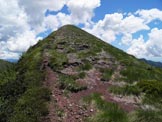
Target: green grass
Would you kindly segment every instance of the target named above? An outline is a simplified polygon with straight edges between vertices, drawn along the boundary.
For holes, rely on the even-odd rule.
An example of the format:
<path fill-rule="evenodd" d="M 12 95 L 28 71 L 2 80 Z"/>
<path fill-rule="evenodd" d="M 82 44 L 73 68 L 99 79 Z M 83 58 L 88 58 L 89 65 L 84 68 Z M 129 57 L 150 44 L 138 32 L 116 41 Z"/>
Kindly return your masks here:
<path fill-rule="evenodd" d="M 28 53 L 24 53 L 20 59 L 16 65 L 15 63 L 15 74 L 14 78 L 9 79 L 8 82 L 4 82 L 0 87 L 1 87 L 0 92 L 0 110 L 1 108 L 0 117 L 0 121 L 3 122 L 38 122 L 41 117 L 45 116 L 48 112 L 46 107 L 46 103 L 48 100 L 44 97 L 49 97 L 49 92 L 43 88 L 42 87 L 42 82 L 44 79 L 44 72 L 39 69 L 41 69 L 42 61 L 42 52 L 43 52 L 41 47 L 33 46 L 26 52 Z M 9 75 L 12 74 L 14 75 L 14 73 L 8 73 Z"/>
<path fill-rule="evenodd" d="M 110 86 L 108 90 L 111 92 L 115 94 L 128 95 L 134 95 L 139 96 L 141 92 L 141 90 L 135 85 L 126 85 L 121 87 L 119 86 Z"/>
<path fill-rule="evenodd" d="M 48 52 L 50 61 L 49 64 L 53 70 L 60 72 L 68 62 L 67 53 L 76 53 L 79 59 L 83 61 L 82 65 L 78 65 L 80 74 L 75 78 L 71 76 L 61 75 L 59 81 L 61 88 L 72 92 L 76 92 L 87 88 L 85 86 L 81 86 L 75 82 L 76 78 L 84 78 L 85 76 L 84 71 L 89 70 L 93 68 L 92 62 L 88 61 L 90 57 L 95 58 L 99 56 L 101 51 L 105 51 L 109 55 L 121 64 L 124 65 L 125 68 L 121 73 L 124 77 L 123 81 L 130 82 L 139 81 L 138 86 L 143 93 L 147 95 L 145 97 L 152 101 L 145 100 L 148 102 L 161 105 L 161 84 L 158 82 L 147 82 L 151 80 L 161 81 L 162 77 L 162 69 L 152 67 L 140 61 L 134 57 L 125 53 L 124 51 L 119 50 L 88 33 L 73 26 L 68 25 L 64 27 L 48 36 L 47 38 L 42 41 L 39 41 L 37 45 L 32 46 L 27 52 L 23 54 L 17 64 L 12 64 L 4 61 L 0 61 L 0 122 L 38 122 L 43 116 L 47 114 L 46 103 L 49 100 L 44 97 L 44 92 L 48 96 L 48 92 L 44 89 L 42 89 L 42 81 L 44 81 L 44 72 L 40 70 L 41 68 L 43 59 L 42 59 L 44 52 Z M 90 97 L 90 101 L 95 100 L 96 106 L 99 111 L 96 115 L 90 118 L 91 121 L 96 122 L 127 122 L 127 116 L 116 104 L 103 101 L 100 96 L 95 94 Z M 113 88 L 114 92 L 118 93 L 127 94 L 138 94 L 138 90 L 132 86 L 122 88 Z M 146 122 L 144 120 L 155 122 L 152 120 L 150 120 L 146 117 L 152 116 L 156 122 L 160 120 L 153 116 L 152 113 L 146 111 L 142 116 L 142 111 L 137 117 L 137 122 L 139 117 L 146 118 L 140 122 Z M 104 70 L 102 78 L 106 80 L 110 79 L 114 71 L 108 70 Z M 56 52 L 57 44 L 61 43 L 65 42 L 63 46 L 64 53 Z M 88 45 L 88 48 L 85 50 L 76 50 L 83 45 Z"/>
<path fill-rule="evenodd" d="M 114 72 L 114 70 L 112 69 L 100 69 L 100 71 L 102 74 L 101 80 L 102 79 L 104 81 L 109 81 L 111 78 Z"/>
<path fill-rule="evenodd" d="M 139 87 L 142 91 L 143 92 L 149 95 L 155 96 L 159 96 L 162 97 L 162 82 L 154 80 L 149 80 L 151 81 L 142 81 L 138 82 L 137 86 L 139 86 Z"/>
<path fill-rule="evenodd" d="M 67 91 L 73 92 L 77 92 L 83 90 L 84 90 L 88 87 L 84 86 L 82 86 L 78 84 L 75 80 L 76 80 L 74 77 L 66 75 L 60 74 L 59 77 L 59 82 L 58 80 L 59 84 L 59 87 L 62 89 L 69 90 Z"/>
<path fill-rule="evenodd" d="M 146 104 L 151 105 L 157 108 L 157 109 L 161 108 L 162 110 L 162 82 L 158 81 L 152 80 L 150 81 L 142 81 L 137 83 L 137 85 L 145 95 L 143 99 L 143 104 Z"/>
<path fill-rule="evenodd" d="M 90 61 L 86 60 L 84 60 L 83 62 L 82 60 L 82 64 L 78 66 L 78 71 L 82 71 L 81 72 L 90 70 L 90 68 L 91 70 L 93 66 Z"/>
<path fill-rule="evenodd" d="M 50 50 L 49 52 L 50 56 L 50 62 L 49 63 L 52 69 L 55 70 L 59 70 L 63 68 L 64 64 L 67 64 L 68 62 L 67 56 L 65 54 L 61 53 L 58 52 L 54 50 Z"/>
<path fill-rule="evenodd" d="M 84 98 L 84 100 L 87 104 L 91 104 L 93 100 L 95 103 L 95 105 L 98 110 L 98 112 L 87 120 L 89 122 L 128 122 L 127 114 L 120 108 L 119 107 L 117 104 L 109 102 L 104 101 L 101 97 L 100 94 L 94 93 L 95 94 L 91 94 L 91 95 Z"/>
<path fill-rule="evenodd" d="M 121 74 L 126 77 L 125 78 L 124 80 L 131 83 L 131 82 L 145 80 L 158 80 L 162 79 L 162 74 L 161 74 L 162 72 L 157 71 L 160 69 L 152 68 L 151 69 L 146 67 L 131 66 L 127 66 L 125 70 L 121 71 Z"/>
<path fill-rule="evenodd" d="M 15 104 L 15 109 L 13 115 L 10 120 L 10 122 L 33 122 L 40 121 L 40 119 L 41 117 L 46 115 L 48 114 L 48 110 L 46 105 L 45 102 L 50 100 L 50 93 L 48 89 L 36 87 L 35 88 L 29 89 L 26 91 L 18 101 L 16 105 Z"/>
<path fill-rule="evenodd" d="M 86 74 L 85 72 L 80 72 L 78 76 L 78 77 L 82 79 L 85 78 Z"/>
<path fill-rule="evenodd" d="M 158 111 L 148 110 L 138 110 L 138 112 L 137 110 L 133 116 L 130 116 L 130 122 L 162 122 L 162 111 L 156 112 Z"/>

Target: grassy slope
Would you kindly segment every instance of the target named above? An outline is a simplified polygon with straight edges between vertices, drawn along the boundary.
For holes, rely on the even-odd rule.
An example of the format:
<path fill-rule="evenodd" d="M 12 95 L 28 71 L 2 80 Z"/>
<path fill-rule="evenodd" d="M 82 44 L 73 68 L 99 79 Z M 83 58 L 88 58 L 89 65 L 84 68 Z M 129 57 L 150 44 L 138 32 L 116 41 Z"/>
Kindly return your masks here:
<path fill-rule="evenodd" d="M 114 61 L 118 62 L 117 66 L 118 65 L 120 65 L 124 66 L 124 69 L 120 71 L 120 74 L 124 77 L 121 80 L 130 84 L 127 85 L 120 89 L 119 87 L 115 88 L 121 93 L 125 95 L 130 95 L 132 94 L 137 96 L 141 94 L 142 93 L 146 94 L 142 104 L 154 103 L 150 105 L 154 105 L 158 104 L 158 108 L 162 104 L 157 101 L 161 101 L 161 96 L 159 95 L 161 92 L 161 86 L 156 85 L 158 81 L 159 82 L 162 82 L 162 69 L 153 67 L 145 63 L 140 61 L 133 56 L 129 55 L 122 51 L 118 49 L 117 49 L 110 45 L 91 35 L 92 34 L 85 33 L 85 31 L 79 29 L 73 26 L 65 26 L 46 39 L 49 40 L 52 38 L 56 39 L 53 43 L 53 47 L 51 47 L 52 50 L 57 48 L 55 46 L 61 43 L 64 43 L 63 47 L 64 51 L 64 53 L 59 54 L 64 56 L 60 56 L 53 55 L 50 57 L 57 57 L 58 62 L 62 60 L 62 63 L 58 65 L 55 61 L 57 60 L 51 60 L 50 64 L 56 71 L 56 67 L 61 68 L 61 70 L 64 63 L 68 63 L 66 59 L 66 54 L 71 53 L 76 53 L 77 55 L 80 59 L 85 61 L 86 62 L 81 62 L 86 66 L 88 70 L 93 67 L 93 63 L 87 60 L 90 57 L 99 57 L 98 53 L 99 53 L 104 50 L 106 53 L 112 56 Z M 155 117 L 154 113 L 158 113 L 158 115 L 160 115 L 160 111 L 145 110 L 141 110 L 134 113 L 136 117 L 129 121 L 140 121 L 140 118 L 143 122 L 147 121 L 154 122 L 154 120 L 147 117 L 146 115 L 149 114 L 153 117 L 151 118 L 156 118 L 160 122 L 161 120 L 161 115 L 159 118 Z M 105 79 L 109 79 L 113 73 L 113 69 L 102 69 L 100 70 L 103 74 L 103 78 Z M 77 45 L 87 45 L 90 47 L 85 51 L 78 51 L 78 49 L 76 49 Z M 138 81 L 139 82 L 137 85 L 133 85 L 133 83 Z M 152 91 L 148 93 L 153 93 L 148 96 L 148 94 L 147 90 Z M 81 72 L 85 69 L 82 65 L 81 68 Z M 152 92 L 156 89 L 157 93 Z M 61 57 L 65 57 L 63 61 Z M 110 60 L 104 59 L 108 62 Z M 156 82 L 149 82 L 153 80 Z M 100 119 L 104 116 L 99 116 L 102 117 L 97 119 Z M 114 62 L 114 67 L 116 67 Z M 145 89 L 146 87 L 147 89 L 146 91 Z M 88 66 L 91 65 L 92 63 L 92 66 Z M 54 52 L 57 53 L 59 52 Z"/>
<path fill-rule="evenodd" d="M 13 104 L 15 100 L 12 96 L 14 95 L 14 91 L 16 91 L 16 90 L 13 84 L 14 84 L 14 82 L 16 78 L 15 64 L 10 63 L 2 60 L 0 60 L 0 120 L 1 122 L 5 122 L 8 117 L 12 112 Z M 12 84 L 13 86 L 14 87 L 9 87 L 12 86 L 8 84 Z"/>
<path fill-rule="evenodd" d="M 14 73 L 18 77 L 11 79 L 9 79 L 4 86 L 0 86 L 5 90 L 5 94 L 2 90 L 0 96 L 2 100 L 1 104 L 3 104 L 2 113 L 1 111 L 0 116 L 2 122 L 6 122 L 6 119 L 11 122 L 35 122 L 40 121 L 41 116 L 47 115 L 46 103 L 49 99 L 49 91 L 41 86 L 44 79 L 44 72 L 40 71 L 41 64 L 43 59 L 42 58 L 45 52 L 49 55 L 50 64 L 51 68 L 55 71 L 59 73 L 64 67 L 64 65 L 68 64 L 67 53 L 75 53 L 79 58 L 83 64 L 78 67 L 78 72 L 84 73 L 84 70 L 90 70 L 93 66 L 87 58 L 92 57 L 96 58 L 100 55 L 97 54 L 104 50 L 107 54 L 112 56 L 115 62 L 118 62 L 118 65 L 123 65 L 125 68 L 121 71 L 121 75 L 123 75 L 123 81 L 131 83 L 135 81 L 148 80 L 157 80 L 158 82 L 162 80 L 162 70 L 151 66 L 138 60 L 134 57 L 125 53 L 125 52 L 121 51 L 95 37 L 88 33 L 73 26 L 69 25 L 63 27 L 50 35 L 45 39 L 29 49 L 22 57 L 17 64 L 16 69 L 16 73 L 14 68 Z M 82 89 L 74 80 L 80 76 L 72 77 L 64 77 L 60 76 L 60 81 L 62 77 L 66 82 L 59 82 L 64 85 L 66 85 L 63 87 L 70 88 L 67 90 L 74 91 Z M 107 74 L 104 75 L 105 79 L 109 79 L 114 71 L 107 69 L 102 69 L 101 72 Z M 84 51 L 78 51 L 82 44 L 89 47 Z M 65 52 L 61 52 L 63 53 L 57 51 L 58 45 L 61 45 Z M 71 83 L 73 87 L 68 87 Z M 121 115 L 125 117 L 125 114 L 121 114 Z M 109 61 L 109 58 L 104 60 Z M 117 65 L 114 63 L 114 68 Z M 6 106 L 11 106 L 7 109 Z M 65 43 L 62 46 L 61 43 Z M 145 92 L 144 90 L 140 92 Z"/>
<path fill-rule="evenodd" d="M 130 82 L 142 80 L 159 80 L 159 82 L 162 78 L 162 69 L 153 67 L 145 63 L 140 61 L 133 56 L 127 54 L 121 50 L 118 49 L 106 43 L 90 34 L 86 33 L 85 32 L 85 31 L 79 29 L 73 26 L 67 26 L 65 27 L 60 29 L 57 33 L 62 33 L 63 31 L 64 38 L 61 38 L 57 41 L 61 42 L 65 42 L 67 43 L 64 48 L 67 48 L 67 50 L 71 50 L 79 55 L 81 59 L 85 59 L 86 57 L 95 56 L 95 55 L 103 50 L 114 57 L 116 61 L 121 62 L 119 63 L 125 66 L 125 70 L 121 71 L 121 74 L 126 77 L 123 80 Z M 90 48 L 85 52 L 75 50 L 71 45 L 71 47 L 69 46 L 71 43 L 84 45 L 88 45 Z M 55 44 L 57 44 L 56 41 Z M 69 31 L 66 31 L 67 30 Z M 70 37 L 72 38 L 69 38 Z"/>

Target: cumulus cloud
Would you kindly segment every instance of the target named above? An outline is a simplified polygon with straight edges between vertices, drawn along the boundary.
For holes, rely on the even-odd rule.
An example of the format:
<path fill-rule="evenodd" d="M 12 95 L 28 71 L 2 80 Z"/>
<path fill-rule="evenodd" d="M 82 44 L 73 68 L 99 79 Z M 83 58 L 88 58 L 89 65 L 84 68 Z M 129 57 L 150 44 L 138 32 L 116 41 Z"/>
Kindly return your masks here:
<path fill-rule="evenodd" d="M 8 50 L 14 52 L 22 52 L 26 51 L 29 47 L 37 43 L 37 41 L 36 41 L 34 32 L 30 31 L 25 31 L 24 33 L 18 34 L 14 37 L 9 38 L 7 42 L 6 42 Z"/>
<path fill-rule="evenodd" d="M 94 12 L 93 10 L 98 7 L 100 6 L 100 0 L 76 0 L 78 1 L 74 0 L 69 0 L 69 2 L 67 4 L 68 7 L 71 14 L 70 13 L 71 20 L 75 21 L 75 23 L 81 23 L 90 24 L 87 22 L 91 22 L 92 17 L 94 16 Z"/>
<path fill-rule="evenodd" d="M 131 54 L 139 58 L 140 58 L 147 54 L 145 43 L 145 42 L 142 35 L 139 35 L 141 36 L 137 39 L 135 39 L 131 40 L 131 45 L 129 49 L 128 47 L 127 53 Z"/>
<path fill-rule="evenodd" d="M 139 10 L 134 13 L 118 13 L 106 14 L 105 17 L 97 22 L 93 22 L 92 19 L 95 15 L 94 10 L 101 5 L 101 0 L 55 0 L 12 0 L 8 1 L 2 0 L 0 2 L 0 37 L 0 58 L 6 59 L 11 58 L 18 59 L 20 54 L 25 51 L 31 46 L 37 43 L 38 40 L 37 35 L 48 30 L 55 30 L 61 26 L 68 24 L 73 24 L 77 25 L 82 24 L 85 26 L 82 28 L 109 43 L 117 40 L 117 36 L 121 36 L 121 40 L 120 43 L 124 45 L 130 46 L 127 51 L 129 53 L 139 57 L 146 55 L 156 56 L 160 56 L 162 53 L 160 44 L 162 45 L 160 38 L 162 34 L 161 30 L 156 28 L 152 29 L 148 35 L 149 39 L 145 41 L 142 35 L 135 40 L 133 35 L 142 30 L 150 31 L 149 23 L 154 20 L 158 19 L 162 21 L 162 11 L 157 9 L 143 10 Z M 69 12 L 70 13 L 64 13 L 60 10 L 65 6 L 66 6 Z M 45 14 L 48 10 L 57 12 L 54 14 L 49 14 L 46 16 Z"/>
<path fill-rule="evenodd" d="M 1 36 L 0 41 L 0 58 L 8 58 L 13 56 L 13 58 L 18 58 L 18 55 L 13 52 L 8 50 L 8 41 L 12 39 L 13 40 L 17 39 L 15 38 L 17 34 L 20 34 L 25 31 L 30 31 L 29 24 L 28 26 L 27 20 L 28 22 L 28 17 L 22 8 L 20 8 L 17 0 L 13 0 L 9 1 L 1 0 L 0 3 L 0 8 L 1 8 L 0 12 L 1 16 L 0 17 L 0 32 Z M 24 40 L 22 36 L 21 42 L 22 41 Z"/>
<path fill-rule="evenodd" d="M 20 53 L 25 51 L 32 45 L 36 44 L 38 40 L 37 37 L 38 34 L 47 30 L 52 29 L 50 30 L 55 30 L 59 27 L 66 24 L 85 24 L 86 26 L 93 22 L 91 20 L 94 15 L 94 10 L 95 8 L 100 6 L 100 0 L 77 0 L 79 1 L 71 0 L 33 0 L 10 0 L 12 1 L 1 0 L 0 3 L 0 9 L 1 7 L 0 14 L 1 14 L 0 19 L 0 58 L 6 59 L 9 58 L 17 58 L 18 60 Z M 70 14 L 64 14 L 66 13 L 59 12 L 65 5 L 67 6 Z M 51 15 L 45 16 L 46 10 L 58 12 L 57 13 L 56 15 Z"/>
<path fill-rule="evenodd" d="M 20 54 L 18 53 L 11 52 L 5 51 L 1 51 L 3 52 L 0 52 L 1 59 L 5 59 L 3 60 L 8 59 L 12 59 L 17 60 L 20 56 Z"/>
<path fill-rule="evenodd" d="M 132 43 L 132 38 L 133 40 L 132 34 L 128 33 L 125 33 L 123 37 L 121 39 L 121 43 L 128 46 Z"/>
<path fill-rule="evenodd" d="M 121 34 L 124 35 L 122 41 L 125 45 L 126 43 L 128 44 L 128 39 L 130 39 L 132 38 L 132 34 L 133 34 L 139 31 L 144 30 L 148 30 L 150 29 L 149 26 L 144 23 L 144 20 L 131 14 L 129 16 L 125 17 L 124 16 L 122 13 L 116 13 L 112 14 L 106 14 L 103 20 L 101 20 L 94 24 L 92 28 L 83 28 L 86 30 L 95 35 L 96 35 L 104 40 L 109 43 L 110 43 L 116 40 L 116 36 Z M 130 42 L 131 40 L 129 41 Z"/>
<path fill-rule="evenodd" d="M 123 19 L 123 20 L 120 25 L 120 28 L 119 28 L 121 32 L 126 33 L 135 33 L 141 30 L 149 30 L 150 29 L 149 26 L 144 23 L 144 20 L 138 17 L 133 16 L 135 15 L 131 15 L 127 17 Z"/>
<path fill-rule="evenodd" d="M 136 15 L 139 15 L 141 19 L 142 18 L 145 22 L 145 23 L 149 23 L 154 20 L 158 19 L 162 21 L 162 11 L 158 9 L 154 8 L 154 9 L 147 10 L 143 10 L 142 8 L 142 10 L 138 10 L 136 13 Z"/>
<path fill-rule="evenodd" d="M 162 29 L 153 28 L 149 34 L 148 33 L 149 39 L 146 41 L 144 40 L 142 36 L 141 36 L 137 39 L 132 40 L 132 43 L 130 47 L 127 51 L 129 54 L 135 55 L 135 56 L 140 58 L 148 56 L 146 57 L 162 57 Z"/>
<path fill-rule="evenodd" d="M 28 22 L 32 28 L 33 28 L 38 32 L 42 31 L 43 30 L 38 27 L 41 26 L 43 21 L 44 21 L 44 15 L 47 10 L 56 11 L 57 11 L 61 10 L 66 3 L 67 0 L 58 0 L 60 1 L 56 0 L 18 0 L 19 6 L 23 8 L 29 19 L 28 18 Z"/>
<path fill-rule="evenodd" d="M 94 9 L 100 6 L 100 0 L 76 0 L 78 1 L 74 0 L 68 0 L 66 3 L 66 5 L 68 8 L 70 14 L 67 14 L 60 12 L 55 15 L 50 15 L 45 18 L 45 21 L 43 25 L 50 27 L 50 28 L 53 27 L 58 28 L 56 27 L 62 26 L 66 24 L 74 24 L 76 25 L 81 24 L 85 24 L 83 25 L 88 26 L 92 24 L 93 22 L 90 20 L 94 17 L 95 13 L 94 15 Z M 52 20 L 54 21 L 51 21 Z"/>

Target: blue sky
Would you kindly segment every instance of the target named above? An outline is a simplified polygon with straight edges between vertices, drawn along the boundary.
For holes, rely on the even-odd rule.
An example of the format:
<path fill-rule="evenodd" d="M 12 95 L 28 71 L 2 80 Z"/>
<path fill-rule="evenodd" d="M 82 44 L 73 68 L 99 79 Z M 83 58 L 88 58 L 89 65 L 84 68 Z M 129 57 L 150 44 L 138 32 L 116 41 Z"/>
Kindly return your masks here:
<path fill-rule="evenodd" d="M 112 45 L 125 51 L 126 52 L 135 56 L 138 58 L 145 58 L 150 59 L 156 61 L 162 61 L 162 0 L 139 0 L 141 1 L 133 0 L 69 0 L 28 0 L 13 0 L 9 1 L 1 0 L 0 3 L 1 10 L 0 11 L 0 58 L 7 60 L 12 59 L 16 60 L 20 57 L 21 53 L 27 50 L 31 46 L 37 43 L 41 39 L 45 37 L 53 31 L 64 25 L 68 24 L 72 24 L 77 26 L 100 38 L 106 42 Z"/>

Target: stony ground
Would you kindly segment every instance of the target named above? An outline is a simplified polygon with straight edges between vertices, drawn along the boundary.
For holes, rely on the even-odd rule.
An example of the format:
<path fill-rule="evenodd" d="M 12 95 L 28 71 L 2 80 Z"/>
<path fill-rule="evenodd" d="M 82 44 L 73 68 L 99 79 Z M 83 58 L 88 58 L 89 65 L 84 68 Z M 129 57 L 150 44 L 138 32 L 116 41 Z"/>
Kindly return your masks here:
<path fill-rule="evenodd" d="M 87 89 L 76 93 L 68 93 L 68 95 L 65 94 L 63 90 L 59 89 L 57 82 L 58 78 L 57 73 L 56 73 L 48 66 L 48 62 L 47 61 L 43 61 L 45 62 L 44 65 L 46 73 L 46 75 L 45 86 L 49 87 L 52 93 L 51 98 L 51 100 L 48 106 L 49 106 L 49 114 L 46 119 L 46 122 L 84 122 L 85 118 L 86 118 L 93 115 L 95 112 L 96 111 L 94 107 L 92 106 L 85 106 L 82 101 L 82 98 L 89 95 L 93 93 L 98 93 L 102 94 L 102 98 L 106 100 L 107 101 L 116 103 L 122 108 L 126 111 L 128 112 L 132 111 L 137 107 L 135 103 L 136 103 L 134 99 L 118 96 L 114 96 L 114 95 L 108 92 L 108 88 L 111 84 L 112 86 L 112 82 L 102 82 L 100 81 L 101 73 L 94 69 L 94 68 L 88 71 L 87 72 L 86 77 L 77 81 L 78 82 L 87 86 Z M 118 72 L 116 72 L 115 75 L 118 75 Z"/>

